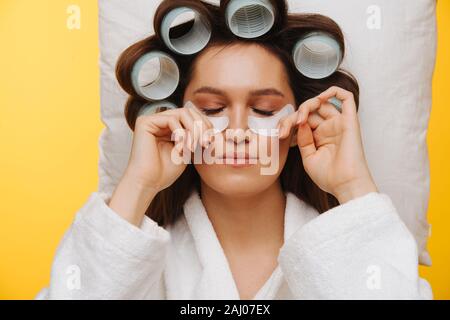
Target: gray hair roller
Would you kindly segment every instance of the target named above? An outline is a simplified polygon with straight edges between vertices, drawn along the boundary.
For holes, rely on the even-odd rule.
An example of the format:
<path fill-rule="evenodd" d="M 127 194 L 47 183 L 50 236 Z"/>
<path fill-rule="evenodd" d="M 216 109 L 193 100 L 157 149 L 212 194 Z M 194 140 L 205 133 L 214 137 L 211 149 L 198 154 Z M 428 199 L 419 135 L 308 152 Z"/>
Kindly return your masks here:
<path fill-rule="evenodd" d="M 142 106 L 138 113 L 137 117 L 141 116 L 142 115 L 149 115 L 170 109 L 176 109 L 177 107 L 176 105 L 168 101 L 157 101 L 159 102 L 154 102 L 148 103 Z"/>
<path fill-rule="evenodd" d="M 179 69 L 175 60 L 165 53 L 161 51 L 152 51 L 141 56 L 133 67 L 131 75 L 132 84 L 134 89 L 138 95 L 147 100 L 162 100 L 170 96 L 176 89 L 179 83 L 180 74 Z M 155 71 L 159 69 L 158 73 L 155 78 Z"/>
<path fill-rule="evenodd" d="M 293 59 L 299 72 L 305 76 L 312 79 L 322 79 L 327 77 L 334 73 L 339 67 L 343 58 L 342 51 L 338 42 L 331 36 L 322 32 L 313 32 L 306 35 L 298 41 L 293 50 Z"/>
<path fill-rule="evenodd" d="M 275 9 L 269 0 L 231 0 L 228 5 L 225 12 L 225 19 L 228 26 L 232 33 L 242 38 L 256 38 L 265 34 L 270 31 L 274 24 L 275 20 Z"/>
<path fill-rule="evenodd" d="M 194 9 L 187 7 L 178 7 L 171 10 L 163 19 L 160 30 L 162 39 L 169 49 L 179 54 L 186 55 L 194 54 L 202 50 L 208 43 L 211 37 L 211 28 L 210 23 L 207 18 L 202 16 L 199 12 Z M 179 17 L 187 13 L 194 13 L 194 20 L 192 28 L 187 33 L 180 37 L 175 38 L 171 38 L 170 34 L 170 30 L 174 21 Z"/>

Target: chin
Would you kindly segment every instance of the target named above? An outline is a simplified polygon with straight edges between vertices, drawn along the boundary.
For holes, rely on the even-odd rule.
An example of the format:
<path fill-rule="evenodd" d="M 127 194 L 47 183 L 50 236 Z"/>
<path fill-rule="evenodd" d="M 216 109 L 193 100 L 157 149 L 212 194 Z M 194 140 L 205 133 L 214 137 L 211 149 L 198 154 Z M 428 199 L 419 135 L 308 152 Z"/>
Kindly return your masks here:
<path fill-rule="evenodd" d="M 275 183 L 278 177 L 277 175 L 261 175 L 260 166 L 256 165 L 238 168 L 226 165 L 203 165 L 195 166 L 203 182 L 210 188 L 222 194 L 236 197 L 256 194 L 265 190 Z"/>

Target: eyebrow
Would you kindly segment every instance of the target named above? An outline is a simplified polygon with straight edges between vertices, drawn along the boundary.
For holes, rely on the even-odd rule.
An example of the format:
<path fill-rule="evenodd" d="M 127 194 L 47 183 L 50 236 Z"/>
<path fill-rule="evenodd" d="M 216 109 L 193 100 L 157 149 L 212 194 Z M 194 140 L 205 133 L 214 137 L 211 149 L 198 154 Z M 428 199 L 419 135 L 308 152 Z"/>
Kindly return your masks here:
<path fill-rule="evenodd" d="M 273 95 L 277 96 L 284 97 L 284 94 L 278 90 L 274 88 L 265 88 L 267 89 L 263 89 L 252 91 L 250 93 L 251 96 L 264 96 Z"/>
<path fill-rule="evenodd" d="M 285 97 L 283 93 L 278 90 L 274 88 L 264 88 L 266 89 L 261 89 L 252 91 L 250 92 L 250 96 L 266 96 L 273 95 L 283 97 Z M 204 86 L 194 91 L 194 94 L 204 93 L 217 95 L 226 96 L 225 92 L 217 88 L 206 86 Z"/>

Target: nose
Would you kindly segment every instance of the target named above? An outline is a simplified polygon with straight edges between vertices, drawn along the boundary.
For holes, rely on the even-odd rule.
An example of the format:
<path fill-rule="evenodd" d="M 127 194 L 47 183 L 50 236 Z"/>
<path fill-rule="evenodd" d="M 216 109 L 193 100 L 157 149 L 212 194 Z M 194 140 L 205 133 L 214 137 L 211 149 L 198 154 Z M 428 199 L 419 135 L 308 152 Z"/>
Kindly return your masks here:
<path fill-rule="evenodd" d="M 227 130 L 225 132 L 225 137 L 227 141 L 232 142 L 236 144 L 244 143 L 248 143 L 250 139 L 248 132 L 248 109 L 246 105 L 240 104 L 236 104 L 228 108 L 229 125 L 227 129 L 231 129 L 227 134 Z"/>

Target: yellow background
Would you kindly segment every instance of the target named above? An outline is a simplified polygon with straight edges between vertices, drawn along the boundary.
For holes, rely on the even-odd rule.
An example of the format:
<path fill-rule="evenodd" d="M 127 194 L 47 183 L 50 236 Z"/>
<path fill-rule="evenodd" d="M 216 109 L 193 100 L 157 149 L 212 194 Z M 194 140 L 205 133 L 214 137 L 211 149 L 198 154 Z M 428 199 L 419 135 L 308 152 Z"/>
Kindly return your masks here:
<path fill-rule="evenodd" d="M 0 0 L 0 196 L 0 299 L 32 299 L 40 289 L 48 284 L 51 264 L 57 246 L 74 215 L 85 202 L 92 191 L 97 189 L 98 138 L 103 126 L 100 120 L 99 93 L 97 10 L 97 1 L 91 0 L 64 1 L 46 0 L 39 1 L 19 0 Z M 429 215 L 432 231 L 429 247 L 433 261 L 432 268 L 420 267 L 421 275 L 431 282 L 436 299 L 450 299 L 450 204 L 448 200 L 450 189 L 450 57 L 450 0 L 438 0 L 439 48 L 434 83 L 432 114 L 428 138 L 431 164 L 431 192 Z M 81 7 L 81 30 L 71 30 L 66 29 L 67 7 L 74 3 Z"/>

